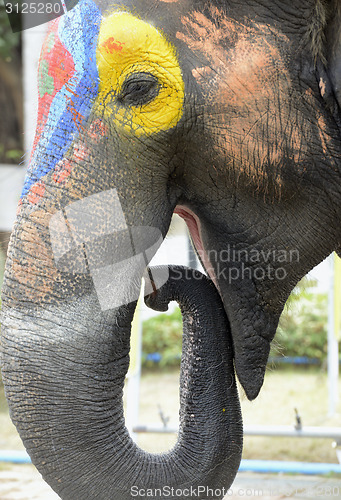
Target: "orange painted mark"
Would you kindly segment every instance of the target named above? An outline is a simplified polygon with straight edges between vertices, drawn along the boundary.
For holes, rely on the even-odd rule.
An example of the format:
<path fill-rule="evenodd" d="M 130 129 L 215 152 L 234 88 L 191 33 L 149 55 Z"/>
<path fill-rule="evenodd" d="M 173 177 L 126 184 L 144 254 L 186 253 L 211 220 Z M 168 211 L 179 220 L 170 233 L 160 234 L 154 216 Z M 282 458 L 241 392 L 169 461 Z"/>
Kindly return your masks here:
<path fill-rule="evenodd" d="M 84 144 L 80 143 L 76 143 L 73 148 L 74 154 L 74 158 L 77 160 L 84 160 L 89 157 L 89 150 Z"/>
<path fill-rule="evenodd" d="M 105 137 L 108 133 L 108 129 L 101 119 L 95 119 L 91 124 L 88 129 L 84 131 L 85 134 L 82 140 L 75 142 L 73 146 L 72 160 L 76 160 L 76 162 L 86 160 L 90 154 L 90 149 L 87 144 L 98 144 L 104 136 Z M 54 170 L 52 179 L 57 184 L 64 185 L 69 177 L 75 164 L 67 158 L 64 158 L 58 162 Z"/>
<path fill-rule="evenodd" d="M 328 128 L 325 117 L 321 115 L 322 116 L 318 116 L 317 121 L 320 140 L 321 142 L 322 150 L 325 156 L 329 158 L 332 164 L 334 165 L 337 163 L 334 159 L 336 155 L 335 154 L 333 150 L 333 144 L 332 139 L 328 132 Z"/>
<path fill-rule="evenodd" d="M 324 97 L 324 96 L 326 92 L 326 83 L 321 76 L 319 83 L 320 92 L 322 97 Z"/>
<path fill-rule="evenodd" d="M 214 71 L 210 66 L 203 66 L 205 67 L 196 68 L 192 70 L 192 75 L 197 79 L 203 78 L 211 76 Z"/>
<path fill-rule="evenodd" d="M 28 201 L 32 204 L 37 204 L 43 197 L 45 193 L 45 184 L 43 181 L 39 181 L 32 186 L 27 196 Z"/>
<path fill-rule="evenodd" d="M 114 51 L 119 52 L 123 50 L 123 45 L 125 44 L 121 42 L 116 40 L 112 37 L 109 37 L 102 45 L 102 46 L 106 51 L 106 52 L 110 53 Z"/>
<path fill-rule="evenodd" d="M 17 207 L 16 213 L 17 217 L 20 213 L 22 208 L 22 199 L 20 199 Z"/>
<path fill-rule="evenodd" d="M 66 90 L 67 90 L 73 95 L 76 97 L 78 97 L 78 95 L 72 90 L 70 82 L 68 83 L 70 84 L 65 84 L 65 86 Z M 68 98 L 69 100 L 71 99 L 69 98 Z"/>
<path fill-rule="evenodd" d="M 20 232 L 17 228 L 14 233 L 17 241 L 21 243 L 21 247 L 23 251 L 19 259 L 14 257 L 11 261 L 11 265 L 10 272 L 20 292 L 20 296 L 33 303 L 41 305 L 50 302 L 51 298 L 51 293 L 57 280 L 60 278 L 54 262 L 51 245 L 47 243 L 43 235 L 48 233 L 48 226 L 51 214 L 47 210 L 33 209 L 30 213 L 26 215 L 20 226 Z M 10 299 L 16 301 L 15 297 Z"/>
<path fill-rule="evenodd" d="M 215 150 L 224 161 L 227 168 L 232 168 L 254 180 L 257 185 L 266 185 L 266 179 L 270 172 L 280 191 L 282 185 L 281 166 L 288 157 L 299 164 L 309 154 L 311 132 L 305 116 L 302 96 L 295 88 L 290 76 L 287 57 L 290 52 L 290 41 L 284 34 L 267 25 L 255 23 L 244 24 L 226 16 L 226 13 L 211 5 L 209 17 L 200 12 L 194 12 L 181 18 L 183 28 L 176 34 L 177 38 L 185 43 L 199 59 L 209 62 L 206 66 L 196 68 L 191 72 L 203 92 L 205 104 L 205 125 L 206 133 L 212 136 Z"/>
<path fill-rule="evenodd" d="M 82 121 L 84 120 L 84 116 L 76 110 L 73 102 L 70 97 L 69 99 L 69 103 L 70 103 L 67 109 L 71 112 L 73 122 L 74 122 L 79 132 L 84 131 L 84 126 L 83 128 Z"/>
<path fill-rule="evenodd" d="M 90 126 L 88 134 L 91 139 L 95 142 L 99 142 L 100 138 L 103 137 L 108 134 L 108 128 L 103 122 L 101 119 L 97 119 Z"/>
<path fill-rule="evenodd" d="M 71 172 L 72 167 L 71 163 L 67 160 L 63 158 L 56 166 L 55 171 L 53 175 L 53 181 L 59 184 L 64 184 L 66 180 L 69 176 Z"/>

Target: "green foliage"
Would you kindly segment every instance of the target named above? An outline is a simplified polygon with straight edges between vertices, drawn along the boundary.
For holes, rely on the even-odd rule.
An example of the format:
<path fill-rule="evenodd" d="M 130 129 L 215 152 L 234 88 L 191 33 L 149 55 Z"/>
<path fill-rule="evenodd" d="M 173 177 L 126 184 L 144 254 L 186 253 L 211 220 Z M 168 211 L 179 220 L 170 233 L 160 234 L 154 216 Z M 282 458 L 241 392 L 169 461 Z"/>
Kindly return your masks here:
<path fill-rule="evenodd" d="M 296 288 L 290 298 L 280 319 L 276 340 L 280 347 L 280 354 L 286 356 L 305 356 L 309 358 L 317 358 L 321 363 L 326 359 L 327 353 L 327 328 L 328 298 L 326 293 L 317 293 L 314 289 L 315 282 L 304 279 Z"/>
<path fill-rule="evenodd" d="M 0 158 L 4 158 L 4 161 L 8 161 L 14 163 L 19 163 L 22 158 L 24 154 L 24 152 L 20 149 L 10 149 L 6 151 L 4 145 L 0 143 Z"/>
<path fill-rule="evenodd" d="M 273 356 L 305 356 L 309 358 L 318 358 L 322 364 L 327 355 L 327 294 L 317 293 L 315 287 L 316 283 L 305 278 L 297 286 L 291 295 L 281 317 L 271 354 Z M 162 357 L 159 366 L 178 366 L 180 361 L 182 342 L 182 322 L 180 310 L 176 309 L 171 315 L 163 314 L 145 321 L 143 327 L 142 357 L 144 366 L 152 366 L 154 362 L 145 360 L 148 354 L 159 353 Z"/>
<path fill-rule="evenodd" d="M 22 158 L 24 153 L 22 150 L 18 149 L 9 149 L 11 150 L 7 150 L 5 154 L 5 158 L 12 161 L 16 163 L 19 162 Z"/>
<path fill-rule="evenodd" d="M 0 57 L 9 62 L 13 55 L 13 50 L 17 49 L 20 43 L 20 32 L 16 33 L 12 33 L 11 27 L 9 23 L 8 17 L 3 4 L 0 4 Z"/>
<path fill-rule="evenodd" d="M 0 163 L 9 163 L 14 164 L 19 163 L 23 153 L 22 148 L 23 112 L 22 110 L 23 102 L 21 79 L 22 74 L 21 55 L 21 32 L 13 33 L 9 21 L 4 4 L 0 1 L 0 107 L 1 111 L 0 132 Z"/>
<path fill-rule="evenodd" d="M 175 366 L 179 365 L 182 346 L 182 319 L 180 309 L 176 308 L 171 314 L 162 314 L 144 321 L 143 326 L 142 354 L 143 364 L 146 366 L 154 364 L 150 361 L 146 361 L 147 354 L 160 353 L 162 357 L 160 362 L 160 366 Z"/>

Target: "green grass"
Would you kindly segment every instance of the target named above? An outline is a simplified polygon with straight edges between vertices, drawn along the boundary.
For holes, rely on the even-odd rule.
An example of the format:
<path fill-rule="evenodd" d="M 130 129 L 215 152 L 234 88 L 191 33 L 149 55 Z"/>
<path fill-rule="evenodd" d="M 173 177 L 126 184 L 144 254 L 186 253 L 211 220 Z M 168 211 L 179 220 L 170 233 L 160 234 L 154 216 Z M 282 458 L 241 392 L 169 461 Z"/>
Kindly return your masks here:
<path fill-rule="evenodd" d="M 341 426 L 340 413 L 341 407 L 337 408 L 339 413 L 333 418 L 327 418 L 328 408 L 328 390 L 326 373 L 315 371 L 298 371 L 278 370 L 267 373 L 264 386 L 259 396 L 254 403 L 243 399 L 242 403 L 243 415 L 245 425 L 291 425 L 295 423 L 295 416 L 294 409 L 297 408 L 301 417 L 303 426 Z M 257 459 L 255 458 L 285 460 L 292 460 L 316 462 L 337 462 L 335 450 L 331 446 L 332 440 L 301 438 L 279 438 L 245 437 L 244 458 Z M 341 390 L 341 382 L 338 386 Z"/>
<path fill-rule="evenodd" d="M 240 390 L 244 425 L 293 425 L 295 421 L 294 407 L 298 409 L 304 426 L 341 426 L 340 414 L 332 419 L 327 417 L 328 405 L 327 374 L 322 372 L 314 370 L 286 370 L 268 371 L 262 391 L 256 401 L 249 402 Z M 245 436 L 243 458 L 253 459 L 288 460 L 318 462 L 337 462 L 335 450 L 331 447 L 331 440 L 313 439 L 304 438 L 300 439 L 252 437 Z M 169 425 L 176 425 L 178 420 L 178 372 L 168 373 L 161 373 L 149 372 L 142 377 L 140 401 L 140 423 L 160 423 L 159 410 L 159 404 L 165 415 L 170 417 Z M 167 449 L 175 443 L 175 436 L 142 434 L 138 437 L 140 446 L 151 452 L 159 452 Z M 341 412 L 341 404 L 338 411 Z"/>
<path fill-rule="evenodd" d="M 341 403 L 338 409 L 339 415 L 332 419 L 327 417 L 328 400 L 327 379 L 326 373 L 314 370 L 287 370 L 268 371 L 262 391 L 256 401 L 250 403 L 242 394 L 241 397 L 244 425 L 292 425 L 295 421 L 294 408 L 298 408 L 304 425 L 315 426 L 340 426 L 341 422 L 340 414 L 341 410 Z M 316 439 L 245 437 L 243 458 L 256 459 L 290 460 L 316 462 L 336 462 L 336 452 L 331 446 L 331 440 Z M 165 416 L 170 417 L 169 426 L 176 426 L 178 421 L 178 391 L 179 376 L 177 371 L 165 372 L 155 370 L 144 373 L 141 382 L 139 423 L 144 424 L 162 423 L 158 412 L 160 406 Z M 10 421 L 2 387 L 0 393 L 0 449 L 23 449 L 22 445 L 14 427 Z M 177 437 L 173 435 L 139 434 L 139 445 L 150 452 L 157 452 L 164 451 L 172 447 Z"/>

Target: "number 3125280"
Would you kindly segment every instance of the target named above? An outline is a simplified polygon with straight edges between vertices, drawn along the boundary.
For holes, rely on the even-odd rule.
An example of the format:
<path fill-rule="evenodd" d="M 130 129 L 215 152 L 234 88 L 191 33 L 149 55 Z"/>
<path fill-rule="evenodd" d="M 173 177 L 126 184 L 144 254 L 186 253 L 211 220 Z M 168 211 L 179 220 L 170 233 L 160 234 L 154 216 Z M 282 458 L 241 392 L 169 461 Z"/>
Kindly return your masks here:
<path fill-rule="evenodd" d="M 53 2 L 45 3 L 40 2 L 38 3 L 32 2 L 14 3 L 16 4 L 8 3 L 5 4 L 6 8 L 6 12 L 9 14 L 42 14 L 46 13 L 47 14 L 53 14 L 51 13 L 57 14 L 64 13 L 60 2 L 56 1 L 57 2 Z"/>

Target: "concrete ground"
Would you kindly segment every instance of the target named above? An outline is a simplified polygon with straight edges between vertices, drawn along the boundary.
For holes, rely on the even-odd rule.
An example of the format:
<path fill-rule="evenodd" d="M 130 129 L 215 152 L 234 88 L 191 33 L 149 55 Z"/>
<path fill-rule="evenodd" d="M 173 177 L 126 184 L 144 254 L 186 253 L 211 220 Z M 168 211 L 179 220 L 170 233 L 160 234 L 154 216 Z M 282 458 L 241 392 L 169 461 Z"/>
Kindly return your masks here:
<path fill-rule="evenodd" d="M 278 500 L 287 498 L 304 500 L 313 498 L 322 500 L 333 499 L 341 499 L 341 478 L 333 478 L 314 476 L 285 475 L 281 474 L 256 474 L 243 472 L 238 474 L 236 479 L 230 490 L 225 498 L 235 499 L 239 498 L 249 499 Z"/>
<path fill-rule="evenodd" d="M 43 480 L 37 470 L 31 465 L 6 466 L 0 472 L 0 500 L 58 500 L 59 498 Z"/>
<path fill-rule="evenodd" d="M 234 499 L 278 500 L 287 498 L 304 500 L 313 499 L 327 500 L 341 498 L 341 478 L 329 478 L 313 476 L 295 476 L 276 474 L 256 474 L 243 472 L 238 474 L 237 478 L 223 500 Z M 17 466 L 6 466 L 0 472 L 0 500 L 59 500 L 57 496 L 42 479 L 40 475 L 33 466 L 19 465 Z M 86 500 L 84 499 L 73 499 L 77 500 Z"/>

